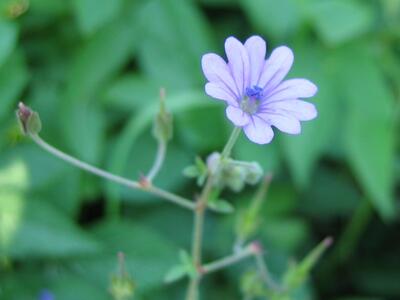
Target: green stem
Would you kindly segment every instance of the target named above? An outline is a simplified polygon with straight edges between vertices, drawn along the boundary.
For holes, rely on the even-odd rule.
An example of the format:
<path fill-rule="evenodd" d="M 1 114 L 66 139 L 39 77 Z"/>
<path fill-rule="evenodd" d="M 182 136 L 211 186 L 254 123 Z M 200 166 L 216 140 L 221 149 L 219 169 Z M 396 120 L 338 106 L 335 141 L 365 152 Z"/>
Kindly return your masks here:
<path fill-rule="evenodd" d="M 52 146 L 47 143 L 37 135 L 30 134 L 30 136 L 35 143 L 43 149 L 57 157 L 81 169 L 103 178 L 114 182 L 132 189 L 137 189 L 157 196 L 163 199 L 178 205 L 189 210 L 195 210 L 196 204 L 189 200 L 180 196 L 176 195 L 164 190 L 150 184 L 142 184 L 136 181 L 130 180 L 126 178 L 113 174 L 103 170 L 81 161 L 59 150 Z"/>
<path fill-rule="evenodd" d="M 214 177 L 211 173 L 208 177 L 205 185 L 200 196 L 197 201 L 196 206 L 194 220 L 194 224 L 192 244 L 192 257 L 194 266 L 200 268 L 202 261 L 202 254 L 203 232 L 204 217 L 206 209 L 209 196 L 212 191 L 214 184 Z M 230 136 L 222 152 L 219 165 L 217 169 L 219 169 L 224 160 L 230 156 L 233 147 L 237 140 L 241 131 L 241 128 L 235 127 Z M 196 278 L 191 278 L 186 296 L 186 300 L 199 300 L 199 292 L 200 276 L 194 277 Z M 215 173 L 219 172 L 217 170 Z"/>
<path fill-rule="evenodd" d="M 252 246 L 253 245 L 251 245 L 234 254 L 221 259 L 211 263 L 206 264 L 201 267 L 201 273 L 203 274 L 207 274 L 218 271 L 225 268 L 235 264 L 243 260 L 244 259 L 254 255 L 254 250 Z"/>
<path fill-rule="evenodd" d="M 258 272 L 261 278 L 267 286 L 271 289 L 276 291 L 280 291 L 282 290 L 280 286 L 273 280 L 271 276 L 266 263 L 264 259 L 263 254 L 262 252 L 258 252 L 254 254 L 254 255 Z"/>
<path fill-rule="evenodd" d="M 240 134 L 241 130 L 241 128 L 239 127 L 235 127 L 228 140 L 222 152 L 221 156 L 221 160 L 228 158 L 230 156 L 232 149 L 236 142 Z"/>
<path fill-rule="evenodd" d="M 153 165 L 148 174 L 147 176 L 146 174 L 146 179 L 150 182 L 152 182 L 160 170 L 164 161 L 166 153 L 167 145 L 165 142 L 161 141 L 159 141 L 157 151 L 156 157 Z"/>

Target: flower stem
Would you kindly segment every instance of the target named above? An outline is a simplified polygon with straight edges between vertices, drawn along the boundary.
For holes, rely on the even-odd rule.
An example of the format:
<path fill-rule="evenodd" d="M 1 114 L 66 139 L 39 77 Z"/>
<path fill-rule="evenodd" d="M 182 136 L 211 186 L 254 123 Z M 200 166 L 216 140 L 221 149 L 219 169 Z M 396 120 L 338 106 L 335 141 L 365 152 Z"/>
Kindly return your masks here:
<path fill-rule="evenodd" d="M 195 210 L 196 204 L 189 200 L 180 196 L 176 195 L 164 190 L 150 184 L 142 184 L 136 181 L 131 180 L 108 172 L 93 166 L 77 159 L 63 152 L 52 146 L 35 134 L 30 134 L 29 135 L 35 143 L 43 149 L 57 157 L 81 169 L 91 173 L 98 176 L 133 189 L 141 190 L 154 195 L 158 196 L 163 199 L 176 204 L 184 208 L 191 210 Z"/>
<path fill-rule="evenodd" d="M 232 149 L 236 142 L 240 134 L 241 130 L 241 128 L 239 127 L 235 127 L 228 140 L 222 152 L 221 156 L 221 160 L 228 158 L 230 156 Z"/>
<path fill-rule="evenodd" d="M 218 271 L 227 267 L 235 264 L 243 260 L 244 259 L 254 255 L 254 250 L 251 244 L 249 246 L 238 252 L 226 257 L 211 263 L 203 265 L 201 268 L 201 273 L 204 274 L 208 274 L 213 272 Z"/>
<path fill-rule="evenodd" d="M 158 144 L 157 153 L 152 167 L 149 172 L 146 176 L 146 179 L 150 182 L 152 182 L 160 170 L 164 161 L 166 153 L 167 147 L 167 146 L 166 142 L 162 141 L 159 141 Z"/>
<path fill-rule="evenodd" d="M 281 291 L 281 287 L 273 280 L 271 276 L 266 263 L 264 259 L 263 254 L 262 252 L 255 252 L 254 255 L 259 274 L 261 278 L 267 286 L 271 289 L 275 291 Z"/>
<path fill-rule="evenodd" d="M 200 268 L 202 261 L 202 254 L 203 232 L 204 219 L 205 211 L 207 207 L 207 203 L 209 196 L 212 191 L 214 184 L 214 179 L 213 175 L 209 175 L 200 196 L 196 202 L 196 206 L 194 220 L 194 224 L 192 244 L 192 257 L 194 266 Z M 224 160 L 230 156 L 233 147 L 237 140 L 241 131 L 241 128 L 235 127 L 230 136 L 222 152 L 218 169 Z M 199 292 L 200 276 L 195 276 L 197 277 L 191 278 L 186 296 L 186 300 L 199 300 Z"/>

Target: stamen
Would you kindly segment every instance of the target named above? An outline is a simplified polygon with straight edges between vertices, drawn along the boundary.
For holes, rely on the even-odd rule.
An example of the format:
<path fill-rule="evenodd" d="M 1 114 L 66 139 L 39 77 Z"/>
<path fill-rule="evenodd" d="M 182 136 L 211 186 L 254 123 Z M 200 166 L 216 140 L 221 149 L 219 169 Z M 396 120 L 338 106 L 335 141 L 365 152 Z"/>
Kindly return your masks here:
<path fill-rule="evenodd" d="M 260 100 L 261 96 L 262 98 L 262 93 L 263 89 L 260 87 L 255 85 L 252 87 L 247 87 L 246 90 L 246 96 L 252 99 L 255 99 Z"/>

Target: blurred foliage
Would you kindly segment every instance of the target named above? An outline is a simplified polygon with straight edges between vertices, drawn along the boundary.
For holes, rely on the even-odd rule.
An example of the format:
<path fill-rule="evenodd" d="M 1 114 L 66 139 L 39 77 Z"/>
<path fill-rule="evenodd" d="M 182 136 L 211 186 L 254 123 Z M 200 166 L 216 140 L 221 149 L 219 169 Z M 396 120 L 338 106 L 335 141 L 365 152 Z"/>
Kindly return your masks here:
<path fill-rule="evenodd" d="M 116 252 L 125 252 L 127 270 L 135 281 L 135 299 L 181 299 L 185 288 L 181 282 L 167 286 L 162 282 L 166 273 L 174 264 L 178 250 L 190 246 L 191 215 L 142 193 L 129 191 L 74 169 L 44 153 L 20 134 L 14 111 L 19 100 L 23 100 L 41 114 L 43 125 L 42 136 L 58 147 L 84 160 L 119 174 L 137 178 L 150 167 L 157 144 L 151 136 L 151 123 L 157 110 L 159 87 L 167 88 L 166 106 L 175 118 L 174 139 L 157 182 L 160 186 L 192 197 L 195 184 L 184 177 L 182 171 L 198 155 L 204 157 L 223 146 L 230 128 L 221 104 L 204 95 L 200 59 L 202 54 L 213 51 L 223 54 L 223 40 L 230 35 L 243 39 L 256 32 L 268 41 L 269 50 L 284 43 L 294 49 L 296 60 L 291 76 L 309 77 L 320 87 L 315 101 L 320 114 L 316 121 L 304 124 L 302 134 L 298 136 L 279 134 L 272 144 L 261 148 L 241 138 L 234 152 L 235 158 L 260 162 L 264 169 L 274 173 L 271 190 L 262 214 L 261 239 L 268 251 L 267 261 L 273 273 L 280 279 L 292 258 L 302 256 L 326 235 L 333 235 L 338 242 L 316 270 L 315 276 L 299 289 L 293 299 L 326 299 L 351 300 L 400 299 L 399 191 L 400 173 L 399 133 L 400 95 L 400 0 L 100 0 L 0 0 L 0 299 L 15 300 L 36 299 L 49 290 L 57 300 L 110 299 L 107 289 L 116 264 Z M 206 259 L 211 260 L 227 254 L 234 241 L 233 231 L 234 217 L 209 214 L 206 227 Z M 241 264 L 204 280 L 205 299 L 239 299 L 239 270 L 246 270 L 246 264 Z M 251 196 L 250 190 L 238 197 L 227 193 L 222 196 L 239 208 L 247 205 Z M 110 206 L 121 201 L 123 209 L 119 221 L 110 216 Z"/>

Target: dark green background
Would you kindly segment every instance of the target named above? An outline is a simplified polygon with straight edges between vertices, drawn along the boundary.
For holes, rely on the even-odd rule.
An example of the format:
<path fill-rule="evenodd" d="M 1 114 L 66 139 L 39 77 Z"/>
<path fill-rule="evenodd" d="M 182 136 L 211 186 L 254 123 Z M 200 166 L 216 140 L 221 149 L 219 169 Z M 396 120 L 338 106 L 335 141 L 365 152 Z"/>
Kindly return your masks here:
<path fill-rule="evenodd" d="M 242 138 L 233 152 L 236 158 L 259 161 L 266 170 L 274 173 L 273 185 L 267 201 L 260 236 L 268 252 L 267 259 L 276 278 L 280 277 L 290 261 L 299 259 L 327 235 L 335 237 L 335 244 L 314 270 L 312 277 L 294 299 L 328 299 L 345 300 L 400 299 L 399 148 L 400 78 L 400 0 L 202 0 L 0 0 L 0 299 L 36 299 L 42 289 L 52 290 L 58 300 L 108 299 L 107 291 L 110 274 L 116 270 L 116 250 L 126 252 L 128 268 L 137 285 L 136 299 L 181 299 L 186 282 L 164 286 L 161 281 L 168 269 L 178 262 L 178 249 L 190 247 L 191 213 L 138 192 L 132 192 L 77 170 L 43 152 L 20 134 L 14 113 L 18 101 L 22 100 L 39 112 L 43 122 L 42 137 L 61 149 L 97 166 L 136 179 L 150 167 L 157 146 L 150 133 L 152 117 L 157 108 L 159 87 L 167 89 L 167 106 L 174 115 L 175 133 L 164 168 L 156 181 L 159 186 L 190 197 L 194 196 L 196 185 L 182 176 L 182 169 L 191 163 L 197 154 L 203 157 L 223 146 L 231 127 L 224 115 L 223 104 L 206 96 L 203 90 L 204 80 L 200 66 L 201 55 L 207 52 L 223 53 L 223 42 L 231 34 L 244 41 L 251 34 L 259 34 L 267 40 L 269 53 L 276 46 L 286 44 L 295 51 L 295 64 L 290 76 L 308 77 L 319 86 L 319 93 L 313 100 L 319 111 L 318 119 L 304 124 L 301 136 L 278 134 L 270 145 L 258 146 Z M 231 252 L 234 217 L 210 215 L 207 220 L 205 254 L 206 260 L 212 260 Z M 204 282 L 205 299 L 239 299 L 238 270 L 246 270 L 250 263 L 245 264 L 208 277 Z M 227 193 L 225 197 L 238 207 L 248 204 L 253 191 L 249 188 L 239 196 Z M 110 203 L 122 203 L 119 215 L 115 216 Z"/>

